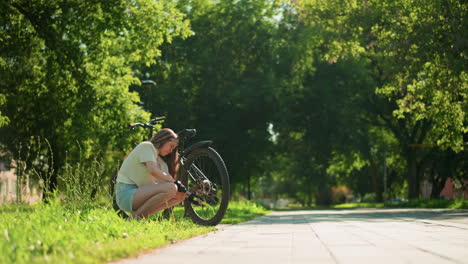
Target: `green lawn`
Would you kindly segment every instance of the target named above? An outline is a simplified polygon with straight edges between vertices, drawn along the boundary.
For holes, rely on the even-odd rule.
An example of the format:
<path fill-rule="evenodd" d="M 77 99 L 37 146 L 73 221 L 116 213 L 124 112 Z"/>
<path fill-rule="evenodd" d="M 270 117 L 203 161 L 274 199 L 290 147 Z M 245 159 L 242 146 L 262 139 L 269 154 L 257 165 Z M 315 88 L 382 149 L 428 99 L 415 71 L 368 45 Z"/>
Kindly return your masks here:
<path fill-rule="evenodd" d="M 114 211 L 103 206 L 89 206 L 80 208 L 71 209 L 58 202 L 46 205 L 40 204 L 31 206 L 23 205 L 0 206 L 0 237 L 0 263 L 42 263 L 46 262 L 57 263 L 102 263 L 130 256 L 134 256 L 141 252 L 212 231 L 216 227 L 206 227 L 195 225 L 188 219 L 182 218 L 183 208 L 178 208 L 170 220 L 156 220 L 156 217 L 141 221 L 127 221 L 118 217 Z M 245 221 L 270 212 L 260 206 L 246 201 L 239 202 L 232 201 L 222 224 L 231 224 Z"/>
<path fill-rule="evenodd" d="M 435 199 L 432 199 L 428 200 L 414 200 L 398 203 L 389 203 L 385 204 L 385 207 L 398 208 L 436 208 L 459 209 L 468 209 L 468 200 L 463 199 L 455 200 Z"/>
<path fill-rule="evenodd" d="M 380 208 L 384 207 L 384 203 L 347 203 L 343 204 L 333 205 L 332 208 L 338 208 L 336 209 L 347 208 Z"/>

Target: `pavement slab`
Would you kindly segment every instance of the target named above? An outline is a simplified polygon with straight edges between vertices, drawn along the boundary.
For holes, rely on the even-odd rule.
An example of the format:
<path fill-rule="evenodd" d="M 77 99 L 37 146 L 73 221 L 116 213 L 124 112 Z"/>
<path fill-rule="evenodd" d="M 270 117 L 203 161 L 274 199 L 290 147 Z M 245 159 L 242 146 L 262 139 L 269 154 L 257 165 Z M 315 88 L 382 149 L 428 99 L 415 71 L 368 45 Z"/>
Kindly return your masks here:
<path fill-rule="evenodd" d="M 468 210 L 428 209 L 337 209 L 333 210 L 302 210 L 278 211 L 251 221 L 235 225 L 220 225 L 216 231 L 171 245 L 137 257 L 114 262 L 120 264 L 145 263 L 236 264 L 264 263 L 273 264 L 332 263 L 462 263 L 468 263 Z"/>

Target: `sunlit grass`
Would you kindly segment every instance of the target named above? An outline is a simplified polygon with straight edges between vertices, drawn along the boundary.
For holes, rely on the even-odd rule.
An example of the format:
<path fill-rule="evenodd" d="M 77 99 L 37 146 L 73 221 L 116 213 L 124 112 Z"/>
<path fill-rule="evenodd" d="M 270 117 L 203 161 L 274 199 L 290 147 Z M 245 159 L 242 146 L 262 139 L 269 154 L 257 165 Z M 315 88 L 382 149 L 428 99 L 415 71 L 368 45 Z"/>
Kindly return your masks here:
<path fill-rule="evenodd" d="M 2 218 L 0 222 L 0 263 L 43 263 L 47 262 L 56 263 L 102 263 L 139 254 L 142 251 L 152 249 L 214 230 L 217 227 L 205 227 L 194 224 L 188 219 L 183 217 L 183 208 L 177 208 L 169 220 L 157 220 L 158 216 L 142 221 L 128 221 L 118 217 L 114 211 L 102 205 L 75 206 L 71 209 L 58 201 L 49 204 L 0 206 L 0 214 Z M 238 202 L 232 201 L 221 224 L 230 224 L 242 222 L 269 212 L 262 207 L 250 202 Z"/>
<path fill-rule="evenodd" d="M 382 208 L 384 207 L 384 203 L 343 203 L 345 204 L 340 204 L 331 206 L 331 208 L 343 209 L 352 208 Z"/>
<path fill-rule="evenodd" d="M 341 209 L 362 208 L 380 208 L 384 207 L 384 203 L 345 203 L 341 204 L 333 205 L 324 206 L 326 205 L 321 205 L 303 206 L 296 204 L 290 205 L 284 208 L 280 208 L 279 210 L 318 210 L 337 209 Z"/>
<path fill-rule="evenodd" d="M 264 215 L 272 211 L 266 209 L 261 205 L 251 202 L 247 200 L 243 200 L 241 201 L 237 201 L 231 202 L 225 216 L 220 224 L 235 224 L 253 219 L 253 218 Z"/>

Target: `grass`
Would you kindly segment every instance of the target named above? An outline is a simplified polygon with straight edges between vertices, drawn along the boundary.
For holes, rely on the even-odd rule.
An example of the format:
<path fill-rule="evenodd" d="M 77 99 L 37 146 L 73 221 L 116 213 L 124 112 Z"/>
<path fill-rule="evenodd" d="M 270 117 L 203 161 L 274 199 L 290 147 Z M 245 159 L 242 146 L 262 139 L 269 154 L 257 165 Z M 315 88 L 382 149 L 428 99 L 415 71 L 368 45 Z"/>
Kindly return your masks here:
<path fill-rule="evenodd" d="M 384 207 L 384 203 L 342 203 L 344 204 L 328 205 L 330 206 L 320 205 L 304 206 L 297 204 L 288 205 L 287 207 L 278 209 L 276 210 L 319 210 L 336 209 L 340 209 L 361 208 L 380 208 Z"/>
<path fill-rule="evenodd" d="M 143 221 L 127 221 L 118 217 L 111 209 L 99 205 L 76 207 L 71 208 L 58 201 L 48 204 L 0 206 L 0 215 L 2 219 L 0 223 L 0 263 L 42 263 L 46 262 L 55 263 L 101 263 L 137 255 L 143 251 L 152 249 L 212 231 L 216 227 L 205 227 L 193 224 L 190 220 L 182 217 L 183 209 L 178 208 L 170 220 L 156 220 L 157 216 Z M 251 219 L 269 212 L 262 207 L 248 201 L 232 201 L 221 224 L 233 224 Z"/>
<path fill-rule="evenodd" d="M 345 204 L 341 204 L 330 206 L 333 208 L 341 209 L 354 208 L 382 208 L 384 207 L 384 203 L 343 203 Z"/>
<path fill-rule="evenodd" d="M 422 200 L 418 199 L 416 200 L 412 200 L 404 202 L 391 204 L 385 204 L 386 207 L 395 208 L 437 208 L 458 209 L 468 209 L 468 200 L 463 199 L 453 200 L 438 199 Z"/>
<path fill-rule="evenodd" d="M 265 209 L 265 207 L 247 200 L 241 200 L 243 201 L 231 202 L 226 214 L 221 223 L 222 224 L 235 224 L 247 221 L 259 216 L 264 215 L 272 211 Z"/>

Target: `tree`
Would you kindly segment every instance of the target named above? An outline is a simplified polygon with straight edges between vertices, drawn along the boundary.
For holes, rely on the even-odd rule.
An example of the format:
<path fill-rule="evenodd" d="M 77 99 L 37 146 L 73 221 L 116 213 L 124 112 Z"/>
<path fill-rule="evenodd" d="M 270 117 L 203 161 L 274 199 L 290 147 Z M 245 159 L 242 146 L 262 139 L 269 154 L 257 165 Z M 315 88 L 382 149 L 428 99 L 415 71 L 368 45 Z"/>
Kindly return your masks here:
<path fill-rule="evenodd" d="M 184 41 L 176 41 L 171 45 L 165 46 L 159 64 L 165 66 L 141 71 L 143 76 L 146 71 L 151 79 L 157 80 L 158 86 L 148 93 L 152 94 L 143 98 L 145 105 L 151 106 L 151 112 L 158 115 L 168 114 L 167 126 L 177 128 L 194 127 L 198 130 L 200 139 L 213 139 L 217 148 L 225 160 L 234 186 L 244 185 L 247 189 L 254 181 L 253 175 L 262 174 L 261 160 L 269 153 L 271 145 L 267 128 L 275 106 L 275 94 L 277 87 L 277 79 L 274 75 L 272 68 L 275 63 L 274 51 L 277 46 L 276 31 L 276 23 L 273 17 L 279 12 L 278 6 L 270 1 L 261 0 L 241 1 L 183 1 L 179 3 L 181 10 L 186 10 L 194 35 Z M 246 190 L 249 195 L 251 190 Z"/>
<path fill-rule="evenodd" d="M 418 197 L 419 183 L 419 168 L 425 154 L 414 148 L 413 145 L 428 144 L 436 145 L 443 149 L 449 148 L 460 152 L 463 148 L 463 136 L 467 131 L 466 123 L 467 96 L 465 52 L 467 34 L 465 18 L 468 10 L 468 5 L 460 1 L 432 1 L 428 3 L 415 0 L 399 1 L 367 1 L 363 3 L 334 1 L 319 4 L 316 0 L 300 1 L 298 7 L 305 22 L 322 34 L 323 41 L 320 46 L 324 52 L 324 59 L 331 62 L 354 57 L 364 57 L 368 59 L 374 72 L 371 76 L 376 84 L 375 91 L 385 100 L 369 101 L 379 116 L 376 125 L 385 125 L 398 140 L 403 154 L 406 158 L 408 172 L 409 198 Z"/>
<path fill-rule="evenodd" d="M 137 94 L 128 92 L 128 85 L 139 83 L 132 70 L 135 64 L 153 64 L 160 55 L 159 46 L 177 36 L 186 37 L 189 32 L 187 22 L 171 1 L 154 1 L 141 0 L 129 2 L 125 1 L 95 1 L 91 2 L 73 1 L 18 1 L 10 0 L 1 3 L 0 18 L 2 22 L 1 43 L 1 63 L 0 104 L 6 101 L 1 107 L 2 120 L 9 120 L 8 124 L 1 129 L 1 145 L 7 152 L 18 156 L 18 146 L 30 144 L 30 136 L 39 136 L 48 140 L 50 147 L 44 147 L 50 150 L 46 174 L 52 174 L 49 190 L 57 188 L 58 174 L 66 159 L 72 162 L 84 153 L 84 157 L 103 156 L 108 159 L 113 150 L 129 149 L 128 139 L 123 137 L 125 123 L 139 119 L 146 119 L 148 115 L 134 104 L 139 101 Z M 29 157 L 29 169 L 40 153 L 31 153 L 37 155 Z M 25 159 L 17 156 L 16 159 Z"/>

